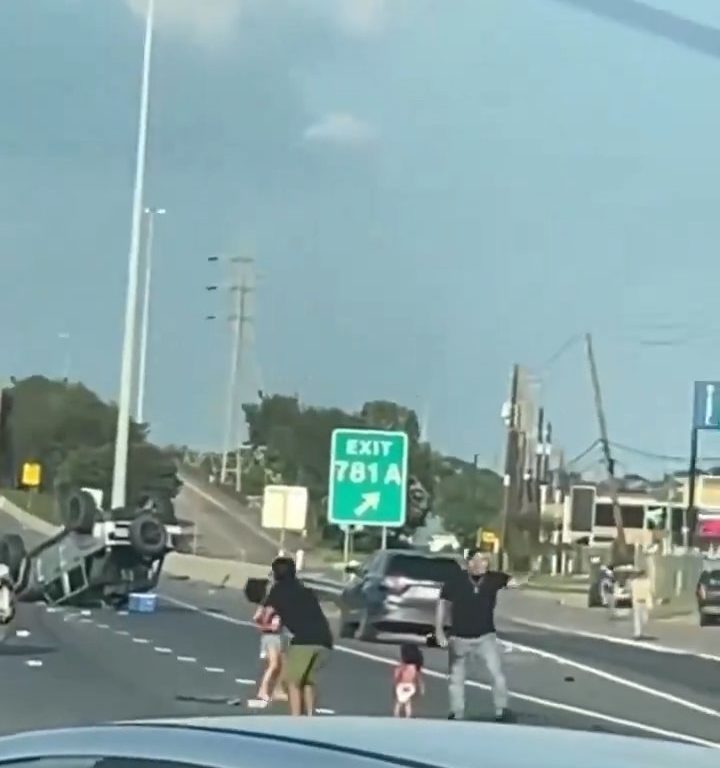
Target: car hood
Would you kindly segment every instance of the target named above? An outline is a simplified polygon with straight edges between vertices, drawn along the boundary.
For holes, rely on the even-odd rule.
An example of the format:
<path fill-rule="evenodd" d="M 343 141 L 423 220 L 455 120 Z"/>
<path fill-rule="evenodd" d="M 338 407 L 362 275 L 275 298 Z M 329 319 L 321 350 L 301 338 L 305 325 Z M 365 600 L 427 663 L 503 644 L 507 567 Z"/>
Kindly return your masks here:
<path fill-rule="evenodd" d="M 531 726 L 475 722 L 454 722 L 438 720 L 347 717 L 294 718 L 283 716 L 224 716 L 184 718 L 140 721 L 146 723 L 241 731 L 370 752 L 447 768 L 477 768 L 478 760 L 494 768 L 541 768 L 546 765 L 556 768 L 608 768 L 675 768 L 684 761 L 692 761 L 693 768 L 717 768 L 719 757 L 715 749 L 669 741 L 576 730 Z"/>

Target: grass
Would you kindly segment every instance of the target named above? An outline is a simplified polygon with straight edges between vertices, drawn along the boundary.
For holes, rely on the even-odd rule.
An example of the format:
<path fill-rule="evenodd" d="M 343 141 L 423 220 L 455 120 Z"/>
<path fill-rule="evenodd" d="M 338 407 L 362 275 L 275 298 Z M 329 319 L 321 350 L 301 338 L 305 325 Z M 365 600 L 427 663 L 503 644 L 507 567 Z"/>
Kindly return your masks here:
<path fill-rule="evenodd" d="M 33 491 L 31 492 L 15 489 L 1 489 L 0 494 L 22 509 L 51 524 L 57 524 L 55 512 L 55 504 L 54 497 L 50 494 L 41 493 Z"/>

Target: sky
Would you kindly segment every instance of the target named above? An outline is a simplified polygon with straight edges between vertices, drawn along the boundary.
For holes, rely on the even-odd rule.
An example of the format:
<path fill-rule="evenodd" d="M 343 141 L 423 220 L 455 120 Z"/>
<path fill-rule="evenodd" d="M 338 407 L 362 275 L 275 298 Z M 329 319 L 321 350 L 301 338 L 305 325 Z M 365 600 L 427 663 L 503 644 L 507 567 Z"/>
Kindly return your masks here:
<path fill-rule="evenodd" d="M 572 457 L 598 435 L 583 346 L 567 340 L 593 332 L 611 439 L 650 452 L 683 456 L 688 452 L 692 380 L 720 379 L 718 293 L 720 282 L 720 98 L 720 5 L 714 0 L 204 0 L 158 0 L 145 203 L 168 210 L 156 225 L 151 333 L 146 406 L 154 440 L 211 448 L 220 444 L 230 344 L 228 291 L 206 292 L 207 284 L 228 285 L 230 272 L 208 256 L 252 255 L 256 261 L 252 338 L 244 354 L 243 390 L 299 394 L 303 402 L 354 409 L 371 399 L 393 399 L 417 408 L 438 448 L 494 466 L 502 452 L 501 410 L 515 361 L 538 374 L 556 442 Z M 108 398 L 117 398 L 129 245 L 145 0 L 0 0 L 0 226 L 2 375 L 61 375 L 69 357 L 70 373 Z M 619 457 L 628 471 L 660 471 L 662 466 L 627 454 Z M 720 454 L 720 441 L 704 435 L 700 451 Z"/>

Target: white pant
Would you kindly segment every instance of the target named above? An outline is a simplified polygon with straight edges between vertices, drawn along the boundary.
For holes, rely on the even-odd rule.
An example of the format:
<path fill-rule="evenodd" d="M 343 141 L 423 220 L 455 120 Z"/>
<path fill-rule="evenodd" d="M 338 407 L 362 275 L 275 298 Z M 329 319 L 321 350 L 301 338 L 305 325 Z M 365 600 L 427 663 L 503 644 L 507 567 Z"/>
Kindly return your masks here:
<path fill-rule="evenodd" d="M 635 637 L 641 637 L 649 617 L 648 605 L 644 602 L 637 602 L 633 601 L 632 607 L 633 621 L 633 629 Z"/>

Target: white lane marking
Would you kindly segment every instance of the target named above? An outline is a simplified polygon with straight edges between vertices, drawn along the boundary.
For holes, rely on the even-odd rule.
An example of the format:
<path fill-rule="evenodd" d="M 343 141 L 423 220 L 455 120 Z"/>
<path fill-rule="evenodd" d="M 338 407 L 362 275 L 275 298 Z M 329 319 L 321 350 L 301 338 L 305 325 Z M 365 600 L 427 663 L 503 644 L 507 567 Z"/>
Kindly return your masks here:
<path fill-rule="evenodd" d="M 665 700 L 672 703 L 700 713 L 714 717 L 720 717 L 720 711 L 694 702 L 652 687 L 638 683 L 628 679 L 556 654 L 518 643 L 512 644 L 517 649 L 560 664 L 567 666 L 608 681 L 640 692 L 647 695 Z"/>
<path fill-rule="evenodd" d="M 204 668 L 206 672 L 213 673 L 223 673 L 225 672 L 224 668 L 218 667 L 205 666 Z"/>
<path fill-rule="evenodd" d="M 25 662 L 26 666 L 35 668 L 40 667 L 44 664 L 42 661 L 37 659 L 30 659 Z"/>
<path fill-rule="evenodd" d="M 21 629 L 16 631 L 16 636 L 20 638 L 26 638 L 30 636 L 30 632 L 27 630 Z"/>
<path fill-rule="evenodd" d="M 115 630 L 115 633 L 121 636 L 129 636 L 130 634 L 131 633 L 127 630 Z"/>
<path fill-rule="evenodd" d="M 335 714 L 335 710 L 326 708 L 321 708 L 319 707 L 315 709 L 315 713 L 322 715 L 333 715 Z"/>
<path fill-rule="evenodd" d="M 690 735 L 657 727 L 560 702 L 517 692 L 508 692 L 512 698 L 552 709 L 569 713 L 668 738 L 696 744 L 720 750 L 720 742 L 711 741 Z M 255 626 L 251 622 L 212 612 L 181 600 L 166 596 L 162 598 L 166 600 L 215 620 L 220 620 L 240 626 Z M 398 662 L 394 659 L 340 645 L 334 645 L 335 650 L 364 659 L 393 666 Z M 428 677 L 446 680 L 448 675 L 426 668 L 423 673 Z M 466 681 L 467 686 L 487 691 L 491 691 L 491 686 L 475 681 Z"/>
<path fill-rule="evenodd" d="M 62 607 L 52 606 L 45 605 L 45 609 L 47 613 L 57 613 L 63 611 Z"/>
<path fill-rule="evenodd" d="M 97 627 L 101 629 L 109 629 L 109 625 L 104 623 L 99 623 L 98 625 L 97 623 Z"/>
<path fill-rule="evenodd" d="M 154 649 L 157 652 L 163 654 L 168 654 L 172 653 L 172 649 L 167 647 L 161 647 L 155 646 Z"/>
<path fill-rule="evenodd" d="M 194 663 L 198 661 L 195 657 L 187 656 L 178 656 L 176 657 L 177 661 L 185 663 Z"/>
<path fill-rule="evenodd" d="M 78 621 L 78 623 L 87 623 L 85 624 L 93 623 L 93 620 L 89 618 L 80 618 Z"/>
<path fill-rule="evenodd" d="M 278 542 L 271 537 L 262 530 L 256 528 L 239 515 L 235 514 L 225 505 L 189 481 L 183 479 L 183 485 L 187 488 L 230 516 L 257 537 L 267 542 L 275 548 L 278 548 Z"/>
<path fill-rule="evenodd" d="M 121 610 L 117 611 L 117 613 L 118 616 L 126 616 L 128 615 L 128 611 L 126 610 Z"/>
<path fill-rule="evenodd" d="M 132 639 L 133 643 L 140 644 L 149 644 L 149 640 L 144 638 L 136 637 Z"/>
<path fill-rule="evenodd" d="M 242 685 L 254 685 L 256 681 L 251 679 L 245 678 L 235 678 L 235 682 Z"/>
<path fill-rule="evenodd" d="M 83 616 L 90 616 L 92 615 L 90 610 L 81 610 L 80 614 Z"/>
<path fill-rule="evenodd" d="M 564 627 L 514 617 L 507 615 L 499 618 L 518 624 L 537 629 L 541 629 L 559 634 L 570 635 L 612 643 L 665 654 L 695 656 L 707 660 L 720 662 L 720 656 L 688 649 L 683 649 L 651 642 L 626 638 L 586 630 Z"/>

